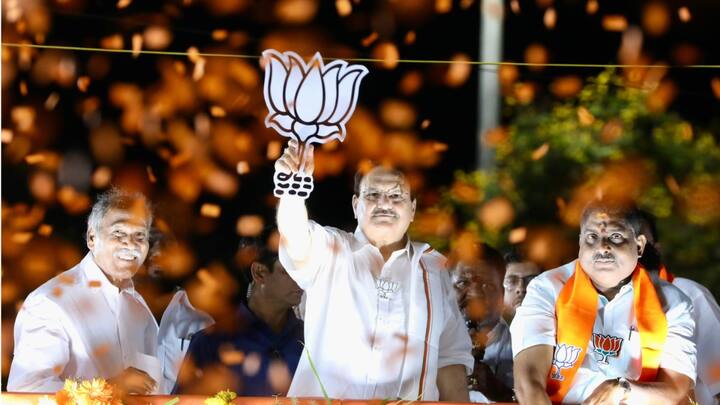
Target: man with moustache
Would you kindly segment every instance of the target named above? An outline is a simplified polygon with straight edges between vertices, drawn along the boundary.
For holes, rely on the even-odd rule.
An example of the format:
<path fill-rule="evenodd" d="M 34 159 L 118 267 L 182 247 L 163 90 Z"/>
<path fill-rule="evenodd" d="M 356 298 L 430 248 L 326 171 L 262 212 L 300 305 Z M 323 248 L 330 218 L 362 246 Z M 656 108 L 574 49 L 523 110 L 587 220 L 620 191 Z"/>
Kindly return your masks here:
<path fill-rule="evenodd" d="M 664 281 L 654 281 L 638 261 L 645 247 L 646 239 L 640 232 L 640 222 L 635 210 L 612 202 L 596 201 L 585 208 L 582 216 L 578 260 L 540 275 L 530 283 L 525 299 L 517 311 L 511 326 L 514 360 L 515 392 L 521 404 L 577 403 L 590 404 L 619 404 L 684 403 L 694 384 L 696 372 L 696 349 L 693 337 L 695 326 L 691 314 L 692 306 L 689 300 L 679 289 Z"/>
<path fill-rule="evenodd" d="M 450 276 L 444 267 L 444 258 L 427 244 L 410 241 L 406 231 L 414 216 L 416 204 L 404 175 L 396 170 L 376 166 L 363 176 L 357 176 L 352 206 L 358 225 L 354 233 L 319 225 L 309 220 L 304 200 L 294 196 L 284 195 L 280 198 L 277 215 L 278 226 L 281 236 L 280 261 L 306 294 L 305 323 L 305 349 L 289 391 L 288 396 L 324 396 L 346 399 L 386 398 L 390 399 L 468 401 L 466 378 L 473 366 L 470 340 L 456 302 Z M 298 172 L 300 162 L 297 142 L 292 141 L 275 166 L 276 172 L 286 174 Z M 306 174 L 313 173 L 312 146 L 306 164 Z"/>
<path fill-rule="evenodd" d="M 174 382 L 174 375 L 167 375 L 174 362 L 179 362 L 183 355 L 178 337 L 203 327 L 209 322 L 206 315 L 196 312 L 181 291 L 174 296 L 163 320 L 163 331 L 160 337 L 156 320 L 142 297 L 134 288 L 132 278 L 144 263 L 150 249 L 150 233 L 153 216 L 150 205 L 144 195 L 114 188 L 98 196 L 89 216 L 86 237 L 89 252 L 78 265 L 62 273 L 40 286 L 27 297 L 16 318 L 14 330 L 15 347 L 7 387 L 8 391 L 55 392 L 62 388 L 66 378 L 79 379 L 105 378 L 125 392 L 132 394 L 167 393 Z"/>

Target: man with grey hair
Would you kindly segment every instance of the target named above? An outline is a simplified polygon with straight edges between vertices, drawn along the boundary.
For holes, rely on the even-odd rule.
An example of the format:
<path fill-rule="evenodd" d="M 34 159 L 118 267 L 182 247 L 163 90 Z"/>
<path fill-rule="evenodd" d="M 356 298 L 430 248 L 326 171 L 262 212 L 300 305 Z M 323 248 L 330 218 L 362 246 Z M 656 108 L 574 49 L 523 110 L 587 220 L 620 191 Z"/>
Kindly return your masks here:
<path fill-rule="evenodd" d="M 174 382 L 168 355 L 183 356 L 171 347 L 179 324 L 207 326 L 208 320 L 190 306 L 183 292 L 176 294 L 164 316 L 160 328 L 143 298 L 134 288 L 132 278 L 144 263 L 150 249 L 150 233 L 153 217 L 150 203 L 143 194 L 114 188 L 98 196 L 89 216 L 86 237 L 88 253 L 79 264 L 44 283 L 27 297 L 16 319 L 14 330 L 15 347 L 7 387 L 9 391 L 53 392 L 62 388 L 66 378 L 82 379 L 105 378 L 127 393 L 147 394 L 168 392 Z"/>

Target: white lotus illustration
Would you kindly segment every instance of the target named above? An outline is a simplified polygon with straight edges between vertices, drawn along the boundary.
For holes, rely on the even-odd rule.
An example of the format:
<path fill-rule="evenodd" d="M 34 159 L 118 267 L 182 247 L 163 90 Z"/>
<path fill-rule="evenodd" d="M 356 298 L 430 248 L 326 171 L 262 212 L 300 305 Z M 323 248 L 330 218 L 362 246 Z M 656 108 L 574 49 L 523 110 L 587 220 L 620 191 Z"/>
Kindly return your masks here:
<path fill-rule="evenodd" d="M 283 53 L 270 49 L 263 52 L 265 60 L 264 97 L 269 112 L 265 120 L 265 125 L 274 129 L 283 136 L 294 138 L 303 144 L 316 143 L 324 143 L 334 139 L 343 141 L 346 135 L 346 124 L 354 112 L 359 94 L 359 87 L 362 79 L 368 72 L 367 68 L 361 65 L 351 65 L 342 60 L 334 60 L 325 66 L 319 53 L 315 54 L 307 64 L 296 53 L 289 51 Z"/>
<path fill-rule="evenodd" d="M 553 367 L 551 377 L 562 382 L 564 378 L 561 373 L 562 369 L 567 369 L 572 368 L 577 360 L 582 349 L 572 345 L 560 344 L 555 349 L 554 357 L 552 363 Z"/>

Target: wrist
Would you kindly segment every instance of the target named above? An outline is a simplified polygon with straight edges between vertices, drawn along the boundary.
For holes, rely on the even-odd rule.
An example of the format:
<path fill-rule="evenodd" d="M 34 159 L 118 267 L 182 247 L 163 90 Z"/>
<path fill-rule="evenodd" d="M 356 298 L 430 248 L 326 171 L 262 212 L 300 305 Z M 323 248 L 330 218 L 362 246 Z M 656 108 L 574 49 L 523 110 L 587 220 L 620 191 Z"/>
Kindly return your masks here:
<path fill-rule="evenodd" d="M 617 389 L 620 391 L 620 398 L 619 403 L 626 403 L 632 391 L 631 382 L 624 377 L 618 377 L 615 381 Z"/>

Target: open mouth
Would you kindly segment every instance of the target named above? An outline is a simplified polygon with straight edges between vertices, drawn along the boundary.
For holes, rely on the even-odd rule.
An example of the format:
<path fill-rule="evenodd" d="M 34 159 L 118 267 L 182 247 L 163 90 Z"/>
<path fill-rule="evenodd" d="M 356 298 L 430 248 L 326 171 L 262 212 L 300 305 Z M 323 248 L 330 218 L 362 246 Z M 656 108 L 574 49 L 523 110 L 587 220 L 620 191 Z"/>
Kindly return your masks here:
<path fill-rule="evenodd" d="M 114 257 L 120 260 L 132 262 L 132 261 L 136 261 L 139 257 L 139 254 L 135 252 L 127 250 L 122 250 L 116 253 L 115 252 Z"/>

